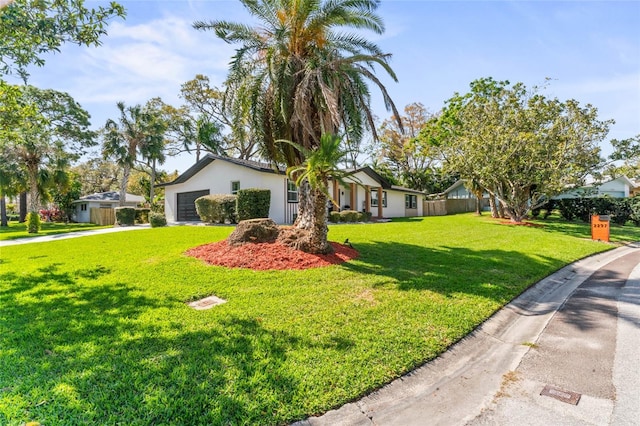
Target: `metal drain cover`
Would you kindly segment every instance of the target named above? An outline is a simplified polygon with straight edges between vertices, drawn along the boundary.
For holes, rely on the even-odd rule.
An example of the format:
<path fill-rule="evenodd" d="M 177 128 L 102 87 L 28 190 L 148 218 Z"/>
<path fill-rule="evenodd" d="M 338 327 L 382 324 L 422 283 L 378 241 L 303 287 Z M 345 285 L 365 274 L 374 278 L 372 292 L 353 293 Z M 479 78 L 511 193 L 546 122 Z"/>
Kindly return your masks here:
<path fill-rule="evenodd" d="M 226 300 L 219 298 L 215 296 L 210 296 L 187 304 L 196 310 L 205 310 L 221 304 L 226 303 Z"/>
<path fill-rule="evenodd" d="M 541 392 L 540 395 L 549 396 L 553 398 L 557 399 L 568 404 L 577 405 L 581 397 L 581 394 L 574 392 L 564 390 L 554 387 L 550 385 L 546 385 Z"/>

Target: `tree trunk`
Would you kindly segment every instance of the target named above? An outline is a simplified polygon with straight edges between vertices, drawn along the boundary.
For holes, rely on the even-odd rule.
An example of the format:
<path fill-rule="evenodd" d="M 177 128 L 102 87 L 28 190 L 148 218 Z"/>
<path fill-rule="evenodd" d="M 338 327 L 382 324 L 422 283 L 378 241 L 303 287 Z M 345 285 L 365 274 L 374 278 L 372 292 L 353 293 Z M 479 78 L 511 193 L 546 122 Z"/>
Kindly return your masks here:
<path fill-rule="evenodd" d="M 493 218 L 498 218 L 500 217 L 497 205 L 496 204 L 496 200 L 495 195 L 490 193 L 489 196 L 489 201 L 491 212 L 492 219 Z"/>
<path fill-rule="evenodd" d="M 37 169 L 34 174 L 30 173 L 29 178 L 29 194 L 28 207 L 28 211 L 37 213 L 39 209 L 39 193 L 37 177 Z"/>
<path fill-rule="evenodd" d="M 152 161 L 150 179 L 150 196 L 149 201 L 151 206 L 155 205 L 154 204 L 154 188 L 156 177 L 156 159 L 153 159 Z"/>
<path fill-rule="evenodd" d="M 27 193 L 28 192 L 24 191 L 20 193 L 19 198 L 19 222 L 22 223 L 26 221 L 27 211 Z"/>
<path fill-rule="evenodd" d="M 123 169 L 123 176 L 120 187 L 119 196 L 119 206 L 121 207 L 125 206 L 126 198 L 126 192 L 131 168 L 129 165 L 125 165 Z"/>
<path fill-rule="evenodd" d="M 299 188 L 298 216 L 294 224 L 295 228 L 305 230 L 308 234 L 308 239 L 305 251 L 315 254 L 325 254 L 333 252 L 333 247 L 328 243 L 327 236 L 328 232 L 327 221 L 327 196 L 322 190 L 310 188 L 308 182 L 305 181 Z"/>
<path fill-rule="evenodd" d="M 9 226 L 8 225 L 7 215 L 6 208 L 6 200 L 4 195 L 3 194 L 0 198 L 0 226 L 5 227 Z"/>

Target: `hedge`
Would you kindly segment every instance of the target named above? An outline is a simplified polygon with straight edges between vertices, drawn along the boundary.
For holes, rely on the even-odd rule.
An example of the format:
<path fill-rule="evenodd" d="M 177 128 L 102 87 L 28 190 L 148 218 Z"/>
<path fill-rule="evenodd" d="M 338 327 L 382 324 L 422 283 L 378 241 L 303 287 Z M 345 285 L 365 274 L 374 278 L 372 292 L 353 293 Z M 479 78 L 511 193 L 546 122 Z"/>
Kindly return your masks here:
<path fill-rule="evenodd" d="M 223 194 L 215 194 L 211 195 L 205 195 L 195 200 L 195 204 L 196 210 L 202 221 L 209 223 L 237 223 L 236 206 L 237 198 L 235 195 Z"/>
<path fill-rule="evenodd" d="M 134 225 L 135 221 L 136 213 L 136 209 L 132 207 L 116 207 L 115 209 L 116 225 L 123 226 L 130 226 Z"/>
<path fill-rule="evenodd" d="M 583 197 L 579 198 L 571 198 L 555 200 L 554 204 L 558 209 L 563 219 L 570 221 L 577 218 L 589 224 L 592 215 L 610 215 L 612 222 L 623 226 L 627 221 L 632 220 L 636 223 L 635 217 L 640 220 L 640 202 L 638 197 L 632 198 L 590 197 L 592 198 Z"/>
<path fill-rule="evenodd" d="M 167 225 L 167 221 L 165 217 L 162 213 L 151 212 L 149 215 L 149 222 L 152 228 L 158 227 L 162 227 Z"/>
<path fill-rule="evenodd" d="M 250 188 L 246 189 L 242 189 L 237 192 L 237 205 L 236 210 L 238 221 L 260 218 L 267 218 L 269 215 L 271 194 L 270 196 L 270 190 L 263 189 Z"/>

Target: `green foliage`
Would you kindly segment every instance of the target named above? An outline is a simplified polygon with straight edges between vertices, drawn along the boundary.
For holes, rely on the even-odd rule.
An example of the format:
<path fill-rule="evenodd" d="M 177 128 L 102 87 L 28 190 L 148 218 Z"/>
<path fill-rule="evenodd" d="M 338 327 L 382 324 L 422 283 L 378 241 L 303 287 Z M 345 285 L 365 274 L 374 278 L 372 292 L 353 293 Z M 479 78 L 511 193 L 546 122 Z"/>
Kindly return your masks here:
<path fill-rule="evenodd" d="M 115 16 L 124 18 L 126 10 L 120 5 L 112 1 L 109 6 L 95 9 L 87 9 L 84 5 L 84 0 L 14 0 L 0 9 L 0 76 L 16 72 L 25 80 L 28 76 L 26 69 L 31 63 L 41 67 L 45 62 L 43 55 L 48 52 L 59 52 L 62 44 L 68 42 L 79 45 L 94 46 L 100 44 L 99 38 L 106 34 L 107 22 Z"/>
<path fill-rule="evenodd" d="M 71 218 L 74 207 L 73 201 L 77 200 L 82 194 L 81 190 L 82 184 L 78 176 L 74 174 L 70 174 L 70 182 L 67 188 L 63 188 L 59 186 L 54 187 L 52 191 L 52 198 L 54 202 L 63 213 L 64 217 L 63 220 L 67 221 L 71 220 Z"/>
<path fill-rule="evenodd" d="M 123 226 L 133 226 L 135 223 L 136 209 L 132 207 L 116 207 L 115 209 L 116 225 Z"/>
<path fill-rule="evenodd" d="M 149 215 L 149 222 L 152 228 L 163 227 L 167 225 L 167 221 L 165 215 L 161 213 L 151 212 Z"/>
<path fill-rule="evenodd" d="M 26 221 L 27 231 L 31 234 L 40 232 L 41 227 L 41 221 L 40 216 L 38 212 L 30 212 L 27 214 Z"/>
<path fill-rule="evenodd" d="M 200 197 L 195 200 L 195 204 L 196 210 L 202 221 L 209 223 L 224 223 L 228 221 L 230 223 L 236 223 L 236 205 L 238 197 L 234 195 L 224 194 L 213 194 Z"/>
<path fill-rule="evenodd" d="M 640 226 L 640 196 L 635 196 L 629 200 L 631 211 L 630 219 L 636 226 Z"/>
<path fill-rule="evenodd" d="M 350 210 L 344 210 L 340 212 L 340 218 L 341 222 L 353 223 L 358 221 L 359 212 L 358 211 Z"/>
<path fill-rule="evenodd" d="M 577 218 L 586 223 L 590 223 L 591 215 L 610 215 L 612 222 L 623 226 L 627 221 L 631 219 L 634 213 L 632 199 L 626 198 L 596 197 L 581 197 L 579 198 L 568 198 L 555 201 L 562 218 L 569 221 L 573 220 Z"/>
<path fill-rule="evenodd" d="M 340 212 L 336 211 L 331 211 L 329 212 L 329 216 L 328 218 L 331 223 L 338 223 L 341 221 L 341 217 Z"/>
<path fill-rule="evenodd" d="M 610 245 L 589 241 L 588 225 L 545 222 L 545 228 L 501 226 L 492 221 L 464 215 L 393 221 L 385 224 L 331 226 L 332 241 L 350 240 L 361 256 L 343 265 L 300 271 L 258 271 L 213 267 L 184 255 L 188 249 L 227 238 L 231 227 L 167 227 L 15 246 L 3 251 L 0 272 L 0 384 L 0 417 L 5 425 L 19 425 L 32 418 L 45 425 L 106 424 L 186 424 L 289 424 L 359 398 L 440 354 L 532 284 L 578 258 L 609 249 Z M 213 294 L 230 301 L 206 311 L 195 311 L 185 303 Z M 612 228 L 612 238 L 640 239 L 640 229 Z M 47 400 L 36 408 L 33 402 Z"/>
<path fill-rule="evenodd" d="M 149 216 L 151 209 L 149 208 L 136 208 L 135 211 L 135 223 L 140 224 L 142 224 L 149 223 L 150 219 Z"/>
<path fill-rule="evenodd" d="M 237 194 L 237 217 L 238 221 L 259 218 L 267 218 L 269 215 L 271 196 L 270 190 L 252 188 L 239 190 Z"/>
<path fill-rule="evenodd" d="M 361 222 L 370 222 L 372 217 L 372 212 L 358 212 L 358 221 Z"/>
<path fill-rule="evenodd" d="M 545 200 L 562 192 L 568 185 L 580 183 L 585 176 L 598 169 L 601 164 L 599 142 L 603 141 L 613 120 L 600 121 L 597 116 L 597 109 L 589 105 L 583 107 L 575 100 L 560 101 L 556 99 L 549 99 L 539 93 L 539 89 L 528 90 L 522 83 L 511 84 L 507 81 L 496 81 L 491 78 L 482 78 L 471 83 L 471 91 L 465 95 L 457 94 L 448 101 L 439 118 L 424 129 L 420 136 L 441 150 L 447 170 L 452 173 L 459 173 L 462 179 L 473 180 L 503 202 L 505 210 L 512 220 L 520 221 L 531 207 L 535 208 Z"/>

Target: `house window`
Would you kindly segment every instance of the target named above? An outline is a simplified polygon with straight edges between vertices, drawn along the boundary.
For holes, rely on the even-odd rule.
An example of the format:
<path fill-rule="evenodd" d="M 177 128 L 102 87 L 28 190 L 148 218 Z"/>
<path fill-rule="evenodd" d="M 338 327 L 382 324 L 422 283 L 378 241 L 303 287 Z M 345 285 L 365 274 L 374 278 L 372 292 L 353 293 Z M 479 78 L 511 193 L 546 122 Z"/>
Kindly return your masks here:
<path fill-rule="evenodd" d="M 87 204 L 84 204 L 84 203 L 80 205 L 80 211 L 87 211 Z"/>
<path fill-rule="evenodd" d="M 371 193 L 371 206 L 373 207 L 377 207 L 378 205 L 378 194 L 377 190 L 372 190 Z M 383 190 L 382 194 L 383 198 L 382 201 L 382 205 L 383 207 L 387 207 L 387 192 Z"/>
<path fill-rule="evenodd" d="M 413 195 L 407 194 L 405 196 L 405 207 L 408 209 L 416 209 L 417 207 L 417 195 Z"/>
<path fill-rule="evenodd" d="M 287 180 L 287 202 L 290 203 L 297 203 L 299 199 L 298 198 L 298 188 L 295 183 L 289 180 Z"/>
<path fill-rule="evenodd" d="M 231 194 L 237 194 L 237 193 L 240 189 L 240 181 L 232 181 L 231 184 Z"/>

